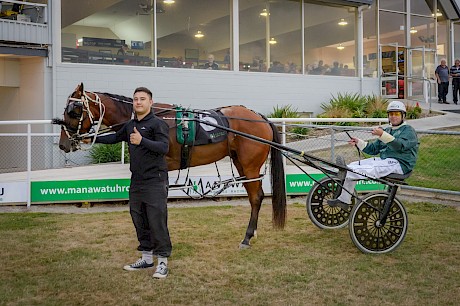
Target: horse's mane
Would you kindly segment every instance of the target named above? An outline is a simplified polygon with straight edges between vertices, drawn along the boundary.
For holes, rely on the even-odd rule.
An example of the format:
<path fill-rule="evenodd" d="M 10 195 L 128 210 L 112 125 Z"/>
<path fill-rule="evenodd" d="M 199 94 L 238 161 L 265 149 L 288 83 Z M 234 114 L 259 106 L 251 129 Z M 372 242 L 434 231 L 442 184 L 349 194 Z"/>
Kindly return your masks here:
<path fill-rule="evenodd" d="M 132 98 L 120 95 L 112 94 L 113 93 L 100 92 L 96 92 L 96 94 L 101 95 L 103 95 L 108 97 L 111 99 L 116 102 L 120 102 L 118 104 L 125 112 L 130 113 L 132 112 L 133 104 L 133 100 Z"/>

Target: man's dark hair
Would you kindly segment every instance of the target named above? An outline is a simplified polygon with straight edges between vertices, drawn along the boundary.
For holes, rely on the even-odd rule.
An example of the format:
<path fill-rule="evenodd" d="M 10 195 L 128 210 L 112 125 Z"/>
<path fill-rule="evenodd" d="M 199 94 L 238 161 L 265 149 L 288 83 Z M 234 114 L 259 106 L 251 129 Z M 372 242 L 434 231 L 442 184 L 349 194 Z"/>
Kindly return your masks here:
<path fill-rule="evenodd" d="M 137 87 L 134 92 L 135 95 L 138 92 L 144 92 L 148 94 L 151 100 L 152 98 L 152 93 L 148 88 L 144 87 Z"/>

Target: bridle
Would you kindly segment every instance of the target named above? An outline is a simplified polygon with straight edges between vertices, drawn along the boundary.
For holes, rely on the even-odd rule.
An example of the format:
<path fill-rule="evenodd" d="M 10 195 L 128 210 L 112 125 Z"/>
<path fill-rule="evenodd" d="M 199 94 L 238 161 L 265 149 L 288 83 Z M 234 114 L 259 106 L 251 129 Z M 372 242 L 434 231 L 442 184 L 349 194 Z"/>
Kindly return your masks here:
<path fill-rule="evenodd" d="M 95 99 L 91 98 L 84 90 L 82 96 L 79 98 L 74 98 L 70 96 L 67 101 L 67 105 L 65 111 L 69 116 L 73 118 L 78 119 L 78 125 L 76 129 L 72 129 L 65 124 L 62 125 L 62 128 L 66 134 L 69 140 L 79 149 L 83 150 L 80 145 L 80 140 L 93 134 L 94 136 L 92 143 L 88 149 L 92 147 L 95 142 L 105 114 L 105 105 L 101 101 L 100 97 L 97 93 L 89 92 L 95 96 Z M 99 112 L 100 114 L 99 119 L 95 120 L 95 118 L 90 108 L 90 103 L 95 103 L 99 108 Z M 90 121 L 91 126 L 88 132 L 80 134 L 83 122 L 87 117 Z M 81 107 L 81 111 L 80 118 L 76 117 L 74 112 L 68 110 L 70 105 L 74 106 Z"/>

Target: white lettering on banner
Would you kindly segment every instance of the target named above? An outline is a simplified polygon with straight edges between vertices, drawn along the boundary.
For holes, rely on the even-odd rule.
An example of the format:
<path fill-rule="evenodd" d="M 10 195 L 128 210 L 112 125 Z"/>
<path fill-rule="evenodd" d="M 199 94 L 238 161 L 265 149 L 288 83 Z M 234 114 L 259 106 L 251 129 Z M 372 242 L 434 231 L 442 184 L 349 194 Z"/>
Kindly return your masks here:
<path fill-rule="evenodd" d="M 219 180 L 219 178 L 215 176 L 211 176 L 207 177 L 206 176 L 202 177 L 194 177 L 190 178 L 185 184 L 185 186 L 191 186 L 187 189 L 181 189 L 169 190 L 168 197 L 172 198 L 181 197 L 185 195 L 193 197 L 198 197 L 201 195 L 206 194 L 207 196 L 211 196 L 223 187 L 223 185 L 218 186 L 218 183 L 232 178 L 232 176 L 222 176 Z M 246 191 L 242 183 L 238 182 L 230 186 L 218 194 L 223 196 L 228 195 L 247 195 Z M 266 176 L 262 181 L 262 187 L 266 195 L 271 194 L 271 188 L 269 176 Z M 169 183 L 173 185 L 177 184 L 173 178 L 170 178 Z"/>
<path fill-rule="evenodd" d="M 290 187 L 309 187 L 313 186 L 315 182 L 312 180 L 310 181 L 290 181 L 289 184 Z"/>
<path fill-rule="evenodd" d="M 10 183 L 0 183 L 0 203 L 20 203 L 27 202 L 27 182 L 14 182 Z"/>

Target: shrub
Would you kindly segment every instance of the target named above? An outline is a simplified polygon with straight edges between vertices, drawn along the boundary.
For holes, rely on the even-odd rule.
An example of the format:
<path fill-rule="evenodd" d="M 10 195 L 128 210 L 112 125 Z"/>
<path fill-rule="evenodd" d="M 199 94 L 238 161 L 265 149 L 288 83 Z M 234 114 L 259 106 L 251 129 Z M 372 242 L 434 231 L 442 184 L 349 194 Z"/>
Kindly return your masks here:
<path fill-rule="evenodd" d="M 90 155 L 92 160 L 94 164 L 102 163 L 117 162 L 121 161 L 121 152 L 122 144 L 120 143 L 111 145 L 101 144 L 97 144 L 90 148 Z M 124 154 L 126 162 L 129 162 L 129 158 L 128 145 L 125 145 L 125 150 Z"/>
<path fill-rule="evenodd" d="M 330 118 L 342 118 L 346 117 L 359 118 L 364 116 L 364 108 L 366 104 L 366 98 L 361 96 L 357 93 L 354 94 L 348 93 L 343 94 L 339 93 L 336 97 L 332 96 L 332 97 L 328 103 L 322 103 L 321 107 L 324 111 L 321 115 L 321 117 L 331 117 L 327 115 L 330 114 L 336 116 Z M 340 111 L 346 110 L 345 109 L 349 112 L 341 114 Z"/>
<path fill-rule="evenodd" d="M 387 113 L 388 99 L 373 95 L 369 95 L 365 97 L 366 99 L 366 103 L 364 109 L 367 118 L 385 118 L 387 117 Z"/>
<path fill-rule="evenodd" d="M 273 112 L 268 114 L 267 117 L 272 118 L 299 118 L 299 114 L 296 108 L 295 108 L 291 105 L 281 106 L 280 108 L 278 105 L 273 108 Z M 288 127 L 286 128 L 286 132 L 291 133 L 297 135 L 304 135 L 308 134 L 309 129 L 304 127 L 299 126 L 295 126 L 293 127 Z"/>
<path fill-rule="evenodd" d="M 294 109 L 292 105 L 287 105 L 279 107 L 277 104 L 273 109 L 273 112 L 268 114 L 267 117 L 272 118 L 298 118 L 299 116 L 296 108 L 295 107 Z"/>
<path fill-rule="evenodd" d="M 409 119 L 416 119 L 420 117 L 422 112 L 422 110 L 418 102 L 417 102 L 415 106 L 410 105 L 406 104 L 406 118 Z"/>

